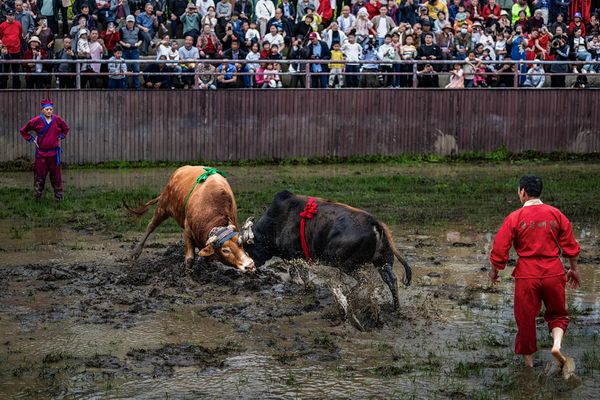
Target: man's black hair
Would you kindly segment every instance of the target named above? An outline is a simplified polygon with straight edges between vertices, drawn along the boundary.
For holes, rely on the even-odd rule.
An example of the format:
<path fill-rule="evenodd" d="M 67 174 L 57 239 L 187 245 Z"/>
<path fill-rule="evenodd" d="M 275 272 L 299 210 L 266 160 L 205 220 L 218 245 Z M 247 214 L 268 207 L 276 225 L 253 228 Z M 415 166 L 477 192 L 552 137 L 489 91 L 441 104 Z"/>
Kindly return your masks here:
<path fill-rule="evenodd" d="M 529 197 L 540 197 L 543 187 L 542 179 L 535 175 L 525 175 L 520 179 L 519 184 L 519 190 L 524 189 Z"/>

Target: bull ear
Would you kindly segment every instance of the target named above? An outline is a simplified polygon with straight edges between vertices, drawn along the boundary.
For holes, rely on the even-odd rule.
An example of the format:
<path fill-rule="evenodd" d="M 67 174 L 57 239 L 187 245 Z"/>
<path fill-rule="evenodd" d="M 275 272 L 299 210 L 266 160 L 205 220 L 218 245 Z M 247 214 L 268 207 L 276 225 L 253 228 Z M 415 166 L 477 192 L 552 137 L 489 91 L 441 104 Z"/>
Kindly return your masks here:
<path fill-rule="evenodd" d="M 209 257 L 215 254 L 215 253 L 214 249 L 212 245 L 207 245 L 207 246 L 200 250 L 198 254 L 199 256 L 204 257 Z"/>

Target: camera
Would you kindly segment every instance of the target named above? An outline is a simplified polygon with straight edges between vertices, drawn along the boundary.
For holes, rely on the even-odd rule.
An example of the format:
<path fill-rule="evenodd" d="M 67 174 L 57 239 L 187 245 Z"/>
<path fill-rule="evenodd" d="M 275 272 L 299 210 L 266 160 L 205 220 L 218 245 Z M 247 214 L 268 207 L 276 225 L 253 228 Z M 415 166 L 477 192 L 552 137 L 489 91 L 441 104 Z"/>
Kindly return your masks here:
<path fill-rule="evenodd" d="M 553 40 L 551 44 L 553 48 L 554 46 L 555 48 L 560 46 L 561 44 L 560 38 L 557 38 Z"/>

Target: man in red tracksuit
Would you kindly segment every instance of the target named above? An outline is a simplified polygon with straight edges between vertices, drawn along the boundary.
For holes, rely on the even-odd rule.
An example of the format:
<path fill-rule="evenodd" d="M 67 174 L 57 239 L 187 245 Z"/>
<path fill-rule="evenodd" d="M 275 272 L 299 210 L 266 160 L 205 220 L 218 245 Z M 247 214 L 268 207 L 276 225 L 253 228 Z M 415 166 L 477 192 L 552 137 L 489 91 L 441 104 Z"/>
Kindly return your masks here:
<path fill-rule="evenodd" d="M 54 107 L 50 100 L 46 99 L 41 101 L 42 114 L 35 117 L 19 130 L 24 139 L 36 145 L 36 153 L 34 165 L 34 195 L 37 200 L 41 199 L 45 184 L 46 176 L 50 173 L 50 180 L 54 190 L 56 200 L 59 201 L 63 199 L 63 192 L 60 162 L 62 149 L 60 146 L 60 140 L 64 139 L 69 131 L 69 127 L 65 121 L 58 116 L 53 115 Z M 35 136 L 29 133 L 34 132 Z"/>
<path fill-rule="evenodd" d="M 546 308 L 545 318 L 553 338 L 552 354 L 565 375 L 566 368 L 574 370 L 573 360 L 564 356 L 561 352 L 561 341 L 569 323 L 565 303 L 565 285 L 567 281 L 572 288 L 578 288 L 580 281 L 576 266 L 576 259 L 580 252 L 580 247 L 574 237 L 569 220 L 556 208 L 543 204 L 539 198 L 542 191 L 542 179 L 536 176 L 526 175 L 519 182 L 518 195 L 523 204 L 522 208 L 513 212 L 507 217 L 496 235 L 490 257 L 491 269 L 489 276 L 493 284 L 499 281 L 498 271 L 504 269 L 509 257 L 509 251 L 513 244 L 519 257 L 512 275 L 515 281 L 514 297 L 514 313 L 518 329 L 515 344 L 515 353 L 523 355 L 526 367 L 533 367 L 533 354 L 537 351 L 536 338 L 536 317 L 540 310 L 542 300 Z M 566 276 L 560 255 L 569 258 L 570 268 Z"/>

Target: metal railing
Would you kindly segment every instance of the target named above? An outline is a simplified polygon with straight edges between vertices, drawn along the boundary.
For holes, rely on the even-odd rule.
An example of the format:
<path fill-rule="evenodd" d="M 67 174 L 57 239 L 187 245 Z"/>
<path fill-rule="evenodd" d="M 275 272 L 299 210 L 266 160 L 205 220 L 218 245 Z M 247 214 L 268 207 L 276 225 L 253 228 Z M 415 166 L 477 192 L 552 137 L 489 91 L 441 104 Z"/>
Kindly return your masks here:
<path fill-rule="evenodd" d="M 468 60 L 410 60 L 378 61 L 317 60 L 313 59 L 305 60 L 286 59 L 282 60 L 273 60 L 269 59 L 256 61 L 244 60 L 205 59 L 171 60 L 142 59 L 134 60 L 129 59 L 113 60 L 104 59 L 98 60 L 85 59 L 67 60 L 57 59 L 35 60 L 28 59 L 12 60 L 0 59 L 0 78 L 23 77 L 68 77 L 75 78 L 75 89 L 81 89 L 82 76 L 106 77 L 113 74 L 106 72 L 86 72 L 81 69 L 83 65 L 121 64 L 134 65 L 146 65 L 159 63 L 180 65 L 189 64 L 209 64 L 216 66 L 224 63 L 245 65 L 250 64 L 278 64 L 282 66 L 301 65 L 304 70 L 291 72 L 287 67 L 278 72 L 279 77 L 297 75 L 305 78 L 305 88 L 311 88 L 311 81 L 313 77 L 329 76 L 331 72 L 313 72 L 311 66 L 317 64 L 337 64 L 350 65 L 363 67 L 357 72 L 340 71 L 341 76 L 375 76 L 379 77 L 394 76 L 404 76 L 409 77 L 413 88 L 418 87 L 418 77 L 422 75 L 422 67 L 428 64 L 434 66 L 452 66 L 456 64 L 465 65 Z M 513 70 L 508 72 L 486 71 L 474 72 L 474 74 L 485 77 L 494 76 L 512 76 L 512 87 L 520 87 L 519 83 L 528 72 L 520 70 L 535 64 L 547 66 L 557 65 L 566 66 L 569 71 L 571 66 L 578 66 L 591 65 L 593 70 L 600 72 L 600 60 L 584 61 L 573 60 L 559 61 L 531 60 L 498 60 L 494 61 L 479 61 L 480 65 L 496 67 L 503 65 L 510 65 Z M 137 72 L 128 71 L 125 75 L 141 77 L 156 75 L 178 77 L 186 76 L 211 75 L 217 77 L 224 74 L 216 70 L 212 72 L 200 71 L 197 68 L 193 71 L 171 71 L 154 73 L 141 71 Z M 45 68 L 66 64 L 75 66 L 75 71 L 71 72 L 48 71 L 36 72 L 10 72 L 10 64 L 30 65 L 40 64 Z M 366 70 L 364 65 L 390 66 L 403 65 L 409 71 L 396 71 L 386 72 L 372 69 Z M 582 72 L 568 72 L 554 73 L 546 72 L 538 75 L 557 76 L 580 76 Z M 432 71 L 430 75 L 441 76 L 448 76 L 452 74 L 448 69 L 443 71 Z M 256 72 L 235 71 L 233 76 L 255 76 Z M 195 78 L 193 87 L 197 87 Z M 592 72 L 589 76 L 595 76 Z"/>

